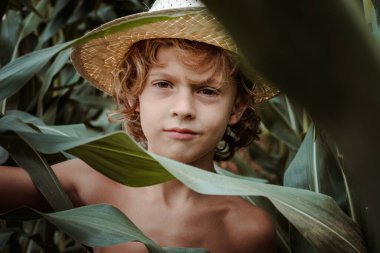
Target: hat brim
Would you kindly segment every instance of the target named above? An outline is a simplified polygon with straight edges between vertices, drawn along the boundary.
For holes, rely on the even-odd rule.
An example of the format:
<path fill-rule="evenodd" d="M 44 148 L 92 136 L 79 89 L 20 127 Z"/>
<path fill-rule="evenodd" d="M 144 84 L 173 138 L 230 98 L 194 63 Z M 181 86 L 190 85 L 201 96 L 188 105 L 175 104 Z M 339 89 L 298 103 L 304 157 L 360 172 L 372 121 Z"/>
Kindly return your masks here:
<path fill-rule="evenodd" d="M 113 92 L 114 78 L 113 71 L 118 68 L 125 55 L 134 43 L 141 40 L 159 38 L 175 38 L 193 40 L 217 46 L 233 52 L 238 53 L 238 49 L 232 39 L 225 31 L 215 17 L 210 14 L 204 7 L 195 7 L 193 8 L 182 8 L 158 11 L 140 13 L 117 19 L 107 23 L 88 33 L 84 37 L 80 39 L 80 44 L 74 45 L 71 55 L 72 62 L 77 71 L 94 86 L 112 96 Z M 278 90 L 268 83 L 260 81 L 255 90 L 255 102 L 259 103 L 277 94 Z"/>

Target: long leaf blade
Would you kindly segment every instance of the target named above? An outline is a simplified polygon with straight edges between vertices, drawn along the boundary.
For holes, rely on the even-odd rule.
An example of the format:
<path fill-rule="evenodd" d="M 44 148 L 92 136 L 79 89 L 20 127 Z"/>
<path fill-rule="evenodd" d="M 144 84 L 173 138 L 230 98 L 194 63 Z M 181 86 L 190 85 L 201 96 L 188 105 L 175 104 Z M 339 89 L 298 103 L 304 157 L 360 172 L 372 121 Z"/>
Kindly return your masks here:
<path fill-rule="evenodd" d="M 262 196 L 267 197 L 288 220 L 292 222 L 305 238 L 309 240 L 314 246 L 323 252 L 366 252 L 358 227 L 344 214 L 330 197 L 305 190 L 262 184 L 215 174 L 211 173 L 152 154 L 148 154 L 131 140 L 125 133 L 119 132 L 96 139 L 92 139 L 89 143 L 80 145 L 69 138 L 64 146 L 60 143 L 60 147 L 70 147 L 68 151 L 84 160 L 95 169 L 117 181 L 129 185 L 134 185 L 136 180 L 140 185 L 151 183 L 157 175 L 161 175 L 164 180 L 170 180 L 169 174 L 164 174 L 163 166 L 173 175 L 189 187 L 196 191 L 207 194 Z M 46 151 L 50 149 L 57 149 L 50 135 L 50 146 L 47 141 L 42 147 Z M 135 173 L 136 167 L 141 171 L 147 170 L 147 173 Z M 123 177 L 124 173 L 128 174 L 133 172 L 133 177 L 127 176 Z M 66 139 L 59 138 L 54 141 L 62 142 Z M 134 160 L 133 164 L 127 164 L 130 159 Z M 148 157 L 154 157 L 160 164 Z M 120 159 L 120 163 L 115 165 L 115 161 Z M 33 141 L 29 134 L 29 141 Z M 42 140 L 40 135 L 37 140 Z"/>
<path fill-rule="evenodd" d="M 267 197 L 276 207 L 301 233 L 315 247 L 323 252 L 366 252 L 360 231 L 355 223 L 343 213 L 331 197 L 305 190 L 264 184 L 215 174 L 153 154 L 149 154 L 132 140 L 129 136 L 122 132 L 107 135 L 103 137 L 84 138 L 79 140 L 65 136 L 55 136 L 51 135 L 43 138 L 43 135 L 30 132 L 17 132 L 25 139 L 41 152 L 51 152 L 59 147 L 64 148 L 70 153 L 79 157 L 95 169 L 118 182 L 128 185 L 137 185 L 142 186 L 157 183 L 157 176 L 162 182 L 172 179 L 172 175 L 194 190 L 206 194 L 249 196 L 260 196 Z M 0 131 L 8 126 L 0 121 Z M 13 124 L 14 131 L 18 129 Z"/>
<path fill-rule="evenodd" d="M 36 51 L 18 58 L 8 64 L 0 69 L 0 101 L 12 95 L 24 86 L 26 82 L 30 79 L 47 64 L 50 59 L 59 52 L 64 49 L 68 46 L 74 42 L 70 41 L 65 43 L 61 44 L 48 48 Z"/>
<path fill-rule="evenodd" d="M 26 170 L 31 177 L 33 182 L 49 203 L 54 210 L 58 211 L 72 208 L 73 206 L 70 200 L 65 192 L 62 188 L 59 182 L 51 168 L 42 156 L 20 138 L 15 133 L 8 133 L 0 139 L 0 143 L 9 153 L 18 165 Z"/>
<path fill-rule="evenodd" d="M 177 252 L 192 253 L 206 253 L 207 251 L 203 249 L 167 248 L 162 248 L 150 239 L 132 223 L 132 221 L 119 210 L 111 205 L 101 204 L 97 205 L 91 205 L 72 209 L 53 213 L 45 213 L 27 208 L 16 209 L 2 214 L 0 214 L 0 218 L 8 220 L 27 220 L 42 217 L 46 219 L 73 238 L 90 247 L 105 247 L 125 242 L 138 241 L 145 244 L 148 249 L 153 253 Z"/>
<path fill-rule="evenodd" d="M 322 252 L 367 252 L 362 241 L 360 232 L 356 224 L 345 215 L 330 197 L 305 190 L 269 185 L 218 175 L 189 166 L 151 153 L 151 155 L 157 160 L 173 175 L 189 187 L 198 192 L 206 194 L 231 195 L 258 196 L 267 197 L 277 208 L 301 233 L 307 239 L 318 249 Z"/>

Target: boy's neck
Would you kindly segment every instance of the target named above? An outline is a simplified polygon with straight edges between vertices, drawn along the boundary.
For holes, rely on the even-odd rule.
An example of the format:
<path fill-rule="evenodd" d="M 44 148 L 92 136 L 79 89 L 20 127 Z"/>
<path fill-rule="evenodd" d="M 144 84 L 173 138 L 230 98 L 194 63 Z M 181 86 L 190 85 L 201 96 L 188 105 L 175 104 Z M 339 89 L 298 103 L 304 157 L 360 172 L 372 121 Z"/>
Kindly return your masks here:
<path fill-rule="evenodd" d="M 215 172 L 214 162 L 213 160 L 205 159 L 204 160 L 200 160 L 193 163 L 188 164 L 190 165 L 204 170 L 211 172 Z"/>
<path fill-rule="evenodd" d="M 161 203 L 168 208 L 173 208 L 183 206 L 189 203 L 189 200 L 200 195 L 189 188 L 178 180 L 172 180 L 172 181 L 150 186 L 145 188 L 145 196 L 152 201 L 156 203 Z M 213 157 L 213 154 L 206 154 L 206 156 L 187 164 L 210 172 L 215 172 Z"/>
<path fill-rule="evenodd" d="M 171 181 L 151 186 L 146 188 L 146 193 L 150 196 L 152 201 L 159 201 L 157 202 L 162 203 L 167 207 L 172 208 L 184 206 L 190 202 L 192 198 L 199 196 L 199 194 L 195 192 L 178 180 L 173 180 Z M 190 164 L 191 165 L 208 171 L 215 172 L 213 160 L 211 163 L 201 162 Z"/>
<path fill-rule="evenodd" d="M 190 199 L 199 194 L 195 192 L 186 186 L 178 180 L 173 180 L 171 181 L 151 186 L 146 188 L 146 192 L 150 199 L 150 200 L 163 205 L 168 208 L 183 207 L 187 203 L 188 203 Z"/>

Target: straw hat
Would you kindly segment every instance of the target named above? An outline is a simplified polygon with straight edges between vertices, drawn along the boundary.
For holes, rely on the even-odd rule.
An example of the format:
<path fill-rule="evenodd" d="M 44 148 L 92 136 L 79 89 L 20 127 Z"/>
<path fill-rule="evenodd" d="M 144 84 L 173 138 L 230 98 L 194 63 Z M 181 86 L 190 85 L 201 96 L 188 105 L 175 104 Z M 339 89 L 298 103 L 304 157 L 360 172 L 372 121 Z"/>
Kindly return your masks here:
<path fill-rule="evenodd" d="M 113 89 L 114 77 L 112 73 L 119 65 L 133 43 L 144 39 L 165 38 L 178 38 L 198 41 L 224 48 L 238 54 L 238 50 L 233 40 L 225 31 L 215 17 L 208 12 L 204 4 L 197 0 L 157 0 L 149 11 L 120 18 L 107 23 L 90 32 L 84 36 L 86 42 L 79 45 L 74 46 L 71 56 L 73 64 L 77 71 L 95 87 L 111 95 L 113 94 Z M 259 103 L 272 97 L 278 93 L 278 90 L 265 81 L 260 77 L 255 90 L 255 102 Z"/>

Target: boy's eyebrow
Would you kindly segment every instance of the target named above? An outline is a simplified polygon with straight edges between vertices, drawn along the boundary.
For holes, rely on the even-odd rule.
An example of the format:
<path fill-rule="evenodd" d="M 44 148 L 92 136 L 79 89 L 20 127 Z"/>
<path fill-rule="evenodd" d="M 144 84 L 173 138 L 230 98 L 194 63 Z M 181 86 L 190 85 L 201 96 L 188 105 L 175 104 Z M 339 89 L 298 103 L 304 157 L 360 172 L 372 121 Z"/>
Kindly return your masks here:
<path fill-rule="evenodd" d="M 214 78 L 215 77 L 211 77 L 207 79 L 199 82 L 189 82 L 193 85 L 199 87 L 210 86 L 210 85 L 215 88 L 217 88 L 219 89 L 227 86 L 228 84 L 228 82 L 219 80 Z"/>
<path fill-rule="evenodd" d="M 216 85 L 223 86 L 227 83 L 219 79 L 221 78 L 215 78 L 215 76 L 213 75 L 205 79 L 201 79 L 195 80 L 188 79 L 189 83 L 193 85 L 199 86 Z"/>
<path fill-rule="evenodd" d="M 204 86 L 211 85 L 209 84 L 214 85 L 218 84 L 220 86 L 224 86 L 225 83 L 215 79 L 213 76 L 211 76 L 206 79 L 202 80 L 194 80 L 188 79 L 189 83 L 192 85 L 201 87 Z M 158 76 L 162 76 L 166 78 L 176 78 L 176 76 L 166 72 L 156 71 L 149 73 L 150 78 L 151 77 Z"/>
<path fill-rule="evenodd" d="M 190 82 L 195 85 L 203 86 L 211 84 L 214 84 L 219 83 L 212 77 L 210 77 L 206 79 L 201 81 L 193 81 L 191 80 Z"/>
<path fill-rule="evenodd" d="M 163 75 L 167 75 L 165 73 L 159 72 L 149 72 L 148 75 L 150 76 Z"/>
<path fill-rule="evenodd" d="M 153 71 L 155 72 L 151 72 L 147 75 L 150 76 L 156 76 L 171 77 L 169 78 L 175 77 L 169 73 L 158 71 Z"/>

